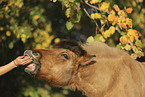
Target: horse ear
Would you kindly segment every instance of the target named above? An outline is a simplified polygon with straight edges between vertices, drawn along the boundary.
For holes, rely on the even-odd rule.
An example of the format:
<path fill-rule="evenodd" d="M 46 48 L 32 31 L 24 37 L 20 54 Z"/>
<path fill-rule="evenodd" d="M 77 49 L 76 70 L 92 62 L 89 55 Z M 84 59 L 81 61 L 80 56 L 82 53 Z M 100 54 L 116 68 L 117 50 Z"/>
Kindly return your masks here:
<path fill-rule="evenodd" d="M 96 58 L 96 55 L 84 55 L 86 56 L 81 56 L 80 61 L 80 65 L 85 66 L 92 62 L 94 59 L 95 56 Z"/>

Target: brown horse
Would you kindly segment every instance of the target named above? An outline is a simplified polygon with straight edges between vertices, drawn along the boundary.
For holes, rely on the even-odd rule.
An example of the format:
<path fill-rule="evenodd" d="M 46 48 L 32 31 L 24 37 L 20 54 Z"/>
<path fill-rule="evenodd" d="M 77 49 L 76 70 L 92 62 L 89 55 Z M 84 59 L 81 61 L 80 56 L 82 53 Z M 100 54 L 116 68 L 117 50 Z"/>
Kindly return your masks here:
<path fill-rule="evenodd" d="M 76 88 L 84 93 L 89 97 L 145 97 L 145 68 L 143 64 L 131 58 L 129 54 L 125 51 L 110 47 L 103 43 L 97 42 L 88 43 L 84 44 L 80 44 L 74 41 L 68 40 L 64 40 L 59 43 L 54 45 L 54 49 L 46 50 L 37 50 L 33 51 L 29 50 L 26 51 L 25 54 L 31 56 L 35 59 L 34 63 L 30 64 L 25 70 L 29 73 L 34 75 L 34 76 L 51 84 L 58 87 L 67 87 L 75 90 Z"/>

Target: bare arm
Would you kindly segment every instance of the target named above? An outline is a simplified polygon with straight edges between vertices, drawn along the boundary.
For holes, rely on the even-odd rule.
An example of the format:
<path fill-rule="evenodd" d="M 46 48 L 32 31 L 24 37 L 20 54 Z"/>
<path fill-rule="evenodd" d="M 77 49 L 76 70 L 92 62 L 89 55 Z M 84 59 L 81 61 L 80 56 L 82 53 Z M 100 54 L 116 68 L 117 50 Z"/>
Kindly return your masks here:
<path fill-rule="evenodd" d="M 8 72 L 16 67 L 20 65 L 25 65 L 31 62 L 32 60 L 33 59 L 29 57 L 23 58 L 23 56 L 19 56 L 21 57 L 18 57 L 13 61 L 5 65 L 0 67 L 0 76 Z"/>

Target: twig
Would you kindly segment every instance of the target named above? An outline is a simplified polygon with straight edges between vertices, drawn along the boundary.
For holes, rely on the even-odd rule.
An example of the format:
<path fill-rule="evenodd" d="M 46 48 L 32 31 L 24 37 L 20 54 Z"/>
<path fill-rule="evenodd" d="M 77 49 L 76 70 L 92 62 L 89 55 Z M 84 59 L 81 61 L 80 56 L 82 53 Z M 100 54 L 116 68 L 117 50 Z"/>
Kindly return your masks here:
<path fill-rule="evenodd" d="M 92 5 L 87 2 L 84 3 L 87 4 L 87 5 L 100 11 L 103 12 L 110 14 L 110 12 L 105 10 L 100 9 L 97 7 Z"/>
<path fill-rule="evenodd" d="M 97 29 L 98 31 L 99 27 L 96 21 L 93 19 L 91 17 L 85 8 L 83 6 L 83 9 L 89 18 L 93 20 L 95 22 L 96 26 L 96 35 L 97 33 Z"/>

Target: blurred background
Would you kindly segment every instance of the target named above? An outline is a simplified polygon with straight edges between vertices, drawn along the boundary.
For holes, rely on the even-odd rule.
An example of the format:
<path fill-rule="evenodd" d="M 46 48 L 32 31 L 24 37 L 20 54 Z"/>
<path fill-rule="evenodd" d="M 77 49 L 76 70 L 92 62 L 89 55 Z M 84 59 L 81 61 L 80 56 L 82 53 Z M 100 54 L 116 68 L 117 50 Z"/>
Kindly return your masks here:
<path fill-rule="evenodd" d="M 49 49 L 53 43 L 57 43 L 62 39 L 71 39 L 76 40 L 80 42 L 91 41 L 99 41 L 107 43 L 108 45 L 123 49 L 129 52 L 132 57 L 140 61 L 145 61 L 144 55 L 145 51 L 145 1 L 141 0 L 79 0 L 0 0 L 0 67 L 12 61 L 17 57 L 24 54 L 22 53 L 27 49 Z M 37 79 L 33 78 L 29 75 L 24 72 L 25 66 L 20 66 L 5 74 L 0 77 L 0 97 L 85 97 L 81 92 L 77 91 L 72 91 L 65 88 L 57 88 L 50 85 Z"/>

